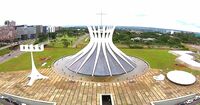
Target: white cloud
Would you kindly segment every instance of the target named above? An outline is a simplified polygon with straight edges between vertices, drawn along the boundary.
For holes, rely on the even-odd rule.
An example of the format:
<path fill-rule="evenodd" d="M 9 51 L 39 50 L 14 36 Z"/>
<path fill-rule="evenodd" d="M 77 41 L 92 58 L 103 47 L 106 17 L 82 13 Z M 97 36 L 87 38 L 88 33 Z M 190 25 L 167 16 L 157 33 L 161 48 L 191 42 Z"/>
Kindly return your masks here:
<path fill-rule="evenodd" d="M 182 29 L 187 30 L 196 31 L 200 32 L 200 23 L 199 19 L 200 15 L 198 10 L 200 10 L 199 1 L 197 0 L 0 0 L 0 23 L 4 24 L 2 23 L 7 19 L 11 20 L 15 20 L 19 24 L 29 24 L 59 25 L 81 25 L 100 24 L 100 16 L 95 15 L 102 10 L 108 15 L 103 16 L 103 23 L 106 24 L 122 25 L 137 26 L 145 26 L 167 28 Z M 180 20 L 189 24 L 181 24 L 176 20 Z"/>

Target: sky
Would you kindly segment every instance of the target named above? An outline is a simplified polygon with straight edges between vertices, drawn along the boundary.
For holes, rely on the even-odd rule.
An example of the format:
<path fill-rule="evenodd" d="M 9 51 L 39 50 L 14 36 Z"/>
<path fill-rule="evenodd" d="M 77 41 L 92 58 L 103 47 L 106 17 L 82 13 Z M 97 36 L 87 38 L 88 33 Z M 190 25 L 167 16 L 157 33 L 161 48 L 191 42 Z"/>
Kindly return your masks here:
<path fill-rule="evenodd" d="M 40 25 L 38 24 L 44 25 L 59 26 L 92 25 L 100 25 L 101 15 L 96 15 L 102 11 L 105 15 L 102 16 L 102 25 L 129 26 L 135 26 L 152 27 L 174 29 L 178 29 L 187 31 L 200 32 L 200 5 L 199 7 L 200 1 L 198 0 L 0 0 L 0 25 L 4 25 L 3 24 L 5 20 L 12 20 L 16 21 L 17 25 L 23 25 L 21 24 L 32 25 Z"/>

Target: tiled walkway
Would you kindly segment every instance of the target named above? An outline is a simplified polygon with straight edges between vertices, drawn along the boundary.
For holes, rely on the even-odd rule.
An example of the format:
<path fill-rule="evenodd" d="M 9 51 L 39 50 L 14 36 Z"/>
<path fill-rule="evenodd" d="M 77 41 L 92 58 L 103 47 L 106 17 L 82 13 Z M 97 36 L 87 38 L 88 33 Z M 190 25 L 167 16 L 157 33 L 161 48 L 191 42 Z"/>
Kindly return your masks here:
<path fill-rule="evenodd" d="M 167 80 L 160 82 L 153 80 L 153 76 L 160 73 L 153 70 L 149 71 L 145 74 L 133 80 L 128 80 L 128 81 L 108 83 L 109 82 L 95 82 L 73 81 L 68 79 L 60 76 L 50 69 L 41 69 L 42 74 L 49 76 L 49 80 L 39 80 L 34 83 L 32 87 L 26 87 L 27 81 L 27 76 L 29 71 L 24 71 L 4 73 L 0 73 L 0 91 L 24 97 L 42 100 L 49 101 L 57 102 L 58 105 L 95 105 L 99 105 L 100 94 L 105 93 L 112 94 L 113 96 L 115 105 L 149 105 L 151 101 L 176 97 L 193 93 L 200 93 L 200 81 L 199 83 L 200 77 L 197 75 L 197 81 L 194 85 L 188 86 L 182 86 L 174 84 Z"/>

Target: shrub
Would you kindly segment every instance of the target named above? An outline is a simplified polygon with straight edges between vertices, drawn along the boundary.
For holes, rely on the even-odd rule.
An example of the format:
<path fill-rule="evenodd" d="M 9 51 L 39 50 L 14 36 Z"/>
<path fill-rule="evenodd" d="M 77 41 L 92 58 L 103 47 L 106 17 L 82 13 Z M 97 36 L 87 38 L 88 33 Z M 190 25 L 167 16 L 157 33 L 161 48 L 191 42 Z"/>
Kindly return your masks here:
<path fill-rule="evenodd" d="M 129 48 L 136 49 L 143 49 L 145 47 L 138 45 L 131 45 L 130 43 Z"/>

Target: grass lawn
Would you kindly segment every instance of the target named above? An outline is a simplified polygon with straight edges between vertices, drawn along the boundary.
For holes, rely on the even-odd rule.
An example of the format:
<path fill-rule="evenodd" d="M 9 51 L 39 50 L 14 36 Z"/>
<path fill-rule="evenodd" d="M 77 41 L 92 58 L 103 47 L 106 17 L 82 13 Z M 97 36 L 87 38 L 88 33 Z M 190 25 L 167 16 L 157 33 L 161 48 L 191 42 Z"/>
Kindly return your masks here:
<path fill-rule="evenodd" d="M 159 69 L 163 69 L 163 71 L 167 71 L 176 69 L 185 70 L 191 72 L 192 72 L 195 74 L 200 74 L 200 72 L 194 71 L 196 70 L 191 70 L 183 66 L 177 66 L 175 60 L 176 56 L 172 55 L 173 54 L 168 53 L 168 50 L 150 49 L 120 49 L 128 55 L 131 56 L 135 56 L 140 58 L 146 61 L 150 64 L 151 68 Z M 47 62 L 47 66 L 46 64 L 43 68 L 50 67 L 50 66 L 54 60 L 61 58 L 60 57 L 74 54 L 80 50 L 81 49 L 62 48 L 46 48 L 45 51 L 41 52 L 34 53 L 34 58 L 37 68 L 41 68 L 42 63 Z M 7 71 L 26 70 L 30 70 L 31 68 L 30 53 L 26 53 L 16 58 L 14 58 L 2 64 L 0 64 L 0 71 Z M 43 59 L 47 59 L 46 61 Z"/>
<path fill-rule="evenodd" d="M 5 49 L 0 50 L 0 56 L 1 56 L 10 52 L 10 51 L 12 51 L 7 48 Z"/>
<path fill-rule="evenodd" d="M 37 68 L 41 68 L 41 66 L 44 62 L 48 62 L 47 63 L 43 68 L 49 67 L 52 63 L 54 60 L 58 59 L 63 56 L 67 55 L 71 55 L 77 52 L 80 49 L 74 49 L 58 48 L 46 48 L 45 51 L 41 52 L 33 53 L 34 57 L 35 65 L 36 63 Z M 9 71 L 26 70 L 30 70 L 31 68 L 31 62 L 30 53 L 26 53 L 16 58 L 14 58 L 2 64 L 0 64 L 0 72 L 3 71 Z M 43 59 L 47 58 L 47 60 L 46 61 Z"/>
<path fill-rule="evenodd" d="M 190 72 L 194 74 L 200 74 L 200 71 L 194 70 L 192 70 L 182 65 L 176 65 L 179 64 L 175 61 L 176 57 L 176 56 L 169 53 L 168 54 L 168 50 L 151 49 L 120 49 L 128 55 L 131 56 L 135 56 L 140 58 L 148 62 L 149 63 L 151 68 L 160 69 L 161 69 L 165 72 L 167 72 L 175 69 L 180 70 L 184 70 Z"/>
<path fill-rule="evenodd" d="M 56 42 L 52 42 L 48 45 L 55 47 L 64 47 L 62 40 L 62 39 L 66 39 L 70 41 L 71 42 L 73 42 L 71 43 L 70 43 L 69 47 L 72 46 L 70 45 L 78 39 L 74 36 L 75 37 L 70 37 L 66 35 L 65 35 L 61 37 L 57 37 L 54 41 Z"/>
<path fill-rule="evenodd" d="M 128 55 L 131 56 L 135 56 L 140 58 L 146 61 L 150 64 L 151 68 L 166 69 L 166 68 L 173 69 L 174 69 L 174 66 L 172 66 L 176 63 L 175 60 L 176 56 L 173 55 L 168 53 L 168 50 L 164 50 L 152 49 L 120 49 Z"/>

